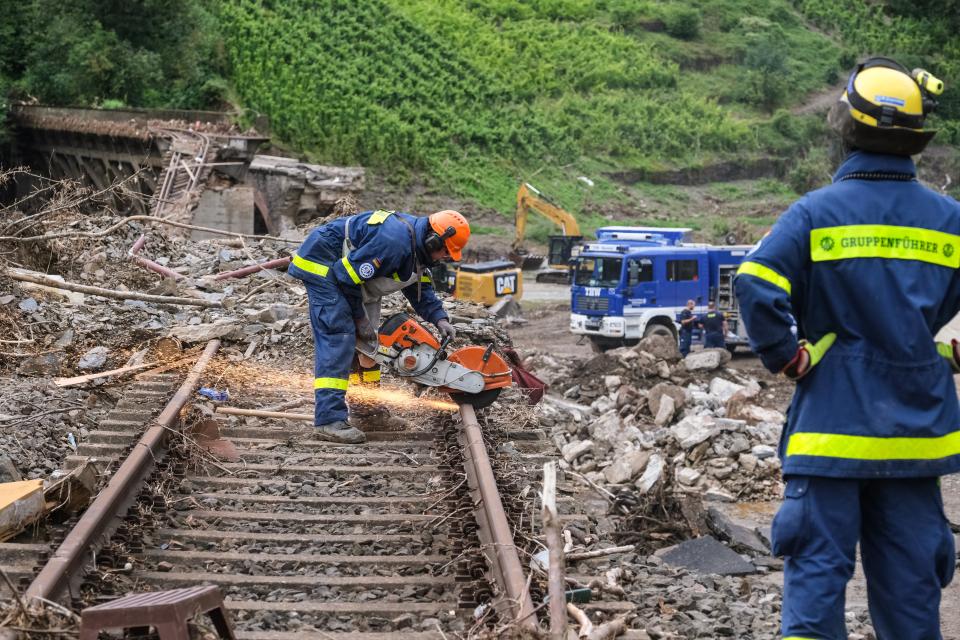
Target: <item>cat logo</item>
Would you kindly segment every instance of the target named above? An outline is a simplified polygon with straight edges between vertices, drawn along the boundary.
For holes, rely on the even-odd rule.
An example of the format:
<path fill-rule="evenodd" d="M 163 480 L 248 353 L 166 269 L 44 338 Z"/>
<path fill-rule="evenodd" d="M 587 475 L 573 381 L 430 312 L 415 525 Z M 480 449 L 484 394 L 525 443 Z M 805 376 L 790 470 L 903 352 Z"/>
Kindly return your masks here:
<path fill-rule="evenodd" d="M 514 272 L 509 274 L 503 274 L 495 276 L 495 292 L 498 297 L 501 296 L 515 293 L 516 289 L 517 276 Z"/>

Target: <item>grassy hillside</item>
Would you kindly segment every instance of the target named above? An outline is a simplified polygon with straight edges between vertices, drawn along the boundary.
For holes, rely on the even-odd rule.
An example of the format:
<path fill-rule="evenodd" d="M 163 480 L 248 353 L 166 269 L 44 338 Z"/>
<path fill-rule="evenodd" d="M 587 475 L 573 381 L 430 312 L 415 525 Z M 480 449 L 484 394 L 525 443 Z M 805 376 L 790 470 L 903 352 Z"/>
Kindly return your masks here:
<path fill-rule="evenodd" d="M 796 190 L 823 179 L 822 116 L 789 114 L 812 94 L 836 84 L 862 51 L 890 44 L 857 26 L 864 18 L 859 1 L 705 0 L 694 2 L 538 0 L 368 0 L 361 3 L 332 0 L 243 1 L 218 4 L 233 81 L 245 106 L 271 116 L 276 134 L 320 160 L 366 164 L 401 186 L 414 175 L 486 207 L 509 213 L 518 181 L 529 178 L 593 227 L 611 218 L 602 211 L 635 209 L 646 187 L 627 188 L 609 177 L 631 172 L 640 176 L 669 168 L 702 167 L 726 160 L 768 156 L 785 158 L 794 167 Z M 919 27 L 890 40 L 908 61 L 943 62 Z M 960 39 L 946 32 L 933 35 L 958 43 Z M 576 177 L 583 175 L 595 182 L 592 188 Z"/>
<path fill-rule="evenodd" d="M 766 224 L 775 208 L 828 178 L 823 116 L 802 106 L 836 89 L 857 58 L 869 53 L 889 53 L 910 66 L 927 66 L 948 82 L 939 141 L 958 143 L 960 135 L 960 0 L 688 0 L 197 0 L 66 0 L 29 0 L 20 11 L 0 15 L 0 87 L 9 86 L 14 96 L 54 104 L 207 107 L 229 104 L 247 119 L 262 113 L 270 118 L 274 137 L 292 150 L 325 163 L 355 163 L 367 166 L 386 197 L 416 192 L 454 195 L 470 211 L 511 213 L 518 182 L 529 180 L 583 220 L 586 229 L 611 221 L 665 224 L 676 220 L 719 231 L 744 223 Z M 545 236 L 548 224 L 535 222 L 532 231 Z M 492 233 L 501 225 L 494 216 L 487 225 Z M 725 189 L 721 183 L 734 179 L 747 180 Z"/>

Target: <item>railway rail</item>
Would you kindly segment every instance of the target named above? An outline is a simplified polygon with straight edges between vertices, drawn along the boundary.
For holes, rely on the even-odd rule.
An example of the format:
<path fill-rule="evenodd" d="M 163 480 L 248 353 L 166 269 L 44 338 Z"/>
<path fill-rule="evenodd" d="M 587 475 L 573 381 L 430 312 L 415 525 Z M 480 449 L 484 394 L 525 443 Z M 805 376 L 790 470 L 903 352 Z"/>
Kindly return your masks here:
<path fill-rule="evenodd" d="M 497 614 L 498 622 L 534 630 L 543 611 L 535 607 L 512 527 L 502 500 L 481 427 L 470 404 L 461 406 L 458 420 L 438 415 L 429 429 L 369 432 L 366 445 L 337 444 L 310 439 L 312 431 L 275 418 L 232 419 L 221 430 L 238 452 L 235 461 L 164 453 L 219 342 L 209 343 L 178 388 L 168 376 L 145 379 L 122 416 L 106 420 L 78 453 L 118 463 L 106 487 L 57 545 L 30 542 L 0 544 L 0 558 L 23 583 L 32 577 L 24 595 L 41 599 L 93 603 L 135 592 L 214 584 L 222 591 L 239 638 L 247 640 L 443 638 L 449 633 L 467 634 L 484 612 Z M 531 440 L 528 462 L 541 462 L 543 441 Z M 173 396 L 154 419 L 152 404 L 171 392 Z M 626 610 L 628 602 L 591 605 L 612 612 Z M 97 577 L 96 584 L 84 583 L 84 575 Z"/>

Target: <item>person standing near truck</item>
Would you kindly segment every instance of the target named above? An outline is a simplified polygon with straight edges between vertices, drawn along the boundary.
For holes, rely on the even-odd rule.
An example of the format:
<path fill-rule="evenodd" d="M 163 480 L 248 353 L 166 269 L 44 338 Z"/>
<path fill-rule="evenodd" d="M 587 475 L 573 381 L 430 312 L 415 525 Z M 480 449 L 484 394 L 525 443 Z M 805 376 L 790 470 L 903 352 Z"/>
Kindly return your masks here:
<path fill-rule="evenodd" d="M 709 301 L 707 312 L 700 317 L 698 324 L 704 332 L 704 348 L 725 348 L 725 336 L 727 329 L 727 324 L 724 312 L 717 311 L 715 301 Z"/>
<path fill-rule="evenodd" d="M 936 343 L 934 337 L 960 310 L 960 203 L 919 183 L 912 156 L 921 152 L 936 132 L 925 125 L 944 84 L 919 68 L 912 72 L 888 58 L 871 58 L 856 66 L 827 120 L 842 142 L 845 158 L 828 186 L 807 194 L 791 206 L 740 266 L 735 284 L 742 319 L 748 326 L 751 345 L 767 369 L 797 381 L 778 449 L 785 481 L 784 500 L 772 524 L 772 550 L 785 559 L 781 633 L 785 639 L 845 640 L 845 591 L 855 569 L 858 544 L 867 586 L 868 607 L 878 639 L 940 640 L 940 591 L 951 582 L 956 566 L 955 542 L 944 512 L 939 477 L 960 471 L 960 407 L 953 375 L 960 367 L 960 342 Z"/>
<path fill-rule="evenodd" d="M 679 349 L 682 356 L 685 357 L 689 354 L 691 348 L 693 328 L 697 319 L 693 312 L 695 305 L 694 300 L 688 299 L 685 308 L 679 313 L 679 322 L 680 326 L 679 333 Z"/>

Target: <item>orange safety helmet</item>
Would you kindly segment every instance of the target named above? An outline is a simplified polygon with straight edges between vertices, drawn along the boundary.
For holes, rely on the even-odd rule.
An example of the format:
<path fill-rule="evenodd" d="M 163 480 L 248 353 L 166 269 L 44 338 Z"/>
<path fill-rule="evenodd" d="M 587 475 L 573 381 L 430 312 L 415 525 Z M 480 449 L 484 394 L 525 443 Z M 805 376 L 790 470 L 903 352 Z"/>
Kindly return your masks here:
<path fill-rule="evenodd" d="M 470 236 L 470 230 L 469 223 L 463 215 L 453 210 L 443 210 L 430 215 L 428 219 L 433 232 L 424 244 L 429 253 L 441 248 L 440 241 L 444 244 L 453 261 L 460 261 L 462 257 L 462 250 L 466 245 Z"/>

